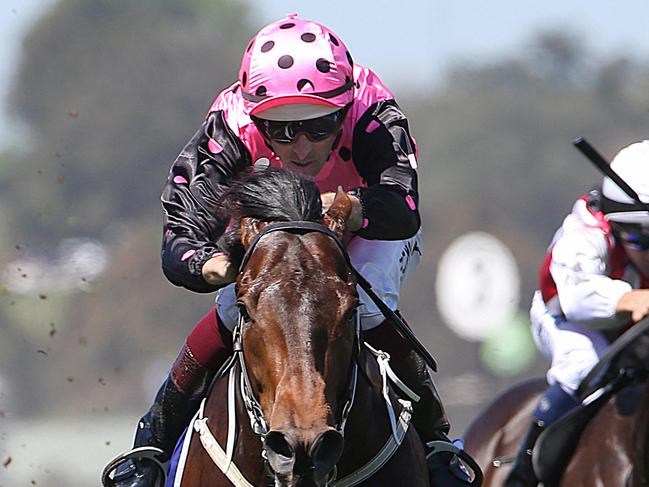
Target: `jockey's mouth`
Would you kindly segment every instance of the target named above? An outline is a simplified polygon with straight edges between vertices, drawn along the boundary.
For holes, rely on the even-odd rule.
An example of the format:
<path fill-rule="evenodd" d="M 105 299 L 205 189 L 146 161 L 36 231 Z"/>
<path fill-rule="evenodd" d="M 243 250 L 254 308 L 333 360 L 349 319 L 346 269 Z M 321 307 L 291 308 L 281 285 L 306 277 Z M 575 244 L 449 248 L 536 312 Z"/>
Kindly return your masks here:
<path fill-rule="evenodd" d="M 301 168 L 307 167 L 315 162 L 314 160 L 298 161 L 292 160 L 294 161 L 290 161 L 290 163 L 299 167 L 303 167 Z"/>

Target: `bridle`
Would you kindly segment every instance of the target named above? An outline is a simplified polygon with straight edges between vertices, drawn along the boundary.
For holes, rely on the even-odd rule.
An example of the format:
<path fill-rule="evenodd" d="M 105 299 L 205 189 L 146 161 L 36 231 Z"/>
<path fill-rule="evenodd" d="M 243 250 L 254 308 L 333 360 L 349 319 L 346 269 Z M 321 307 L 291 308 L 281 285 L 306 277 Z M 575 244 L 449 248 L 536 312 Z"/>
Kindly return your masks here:
<path fill-rule="evenodd" d="M 246 323 L 241 313 L 233 334 L 233 355 L 216 374 L 216 379 L 229 373 L 228 392 L 229 417 L 226 449 L 221 448 L 207 425 L 208 418 L 203 414 L 204 400 L 193 422 L 193 429 L 199 433 L 201 443 L 213 461 L 236 487 L 253 487 L 233 462 L 236 418 L 235 399 L 237 383 L 252 429 L 260 438 L 263 446 L 269 429 L 261 407 L 250 382 L 243 351 L 242 332 Z M 389 461 L 405 439 L 412 414 L 411 401 L 418 401 L 419 397 L 397 378 L 389 365 L 389 355 L 364 343 L 363 348 L 376 358 L 382 379 L 380 394 L 386 407 L 391 429 L 383 445 L 372 458 L 359 468 L 341 478 L 337 478 L 337 468 L 333 469 L 324 485 L 334 487 L 354 487 L 371 477 Z M 283 231 L 299 235 L 314 232 L 324 234 L 333 239 L 346 262 L 349 272 L 355 276 L 357 283 L 379 307 L 386 317 L 400 329 L 405 327 L 407 340 L 412 335 L 415 341 L 414 345 L 425 349 L 414 337 L 403 321 L 378 298 L 367 281 L 353 268 L 348 253 L 337 235 L 322 224 L 304 221 L 271 223 L 260 231 L 253 239 L 246 251 L 239 267 L 239 274 L 244 269 L 261 238 L 272 232 Z M 357 388 L 359 363 L 361 352 L 360 329 L 360 314 L 356 312 L 351 368 L 345 400 L 335 428 L 343 437 L 347 419 L 354 403 Z M 401 390 L 410 400 L 397 399 L 397 412 L 388 393 L 388 381 Z M 265 455 L 266 449 L 262 448 L 262 459 L 268 472 L 275 475 Z M 435 366 L 432 356 L 429 363 Z"/>
<path fill-rule="evenodd" d="M 241 312 L 238 323 L 233 332 L 233 351 L 241 371 L 241 395 L 254 432 L 262 437 L 262 443 L 269 430 L 268 425 L 264 417 L 262 409 L 255 395 L 251 385 L 243 351 L 242 335 L 245 324 L 244 316 Z M 348 253 L 337 235 L 322 224 L 306 221 L 293 221 L 271 223 L 259 232 L 251 242 L 242 259 L 239 269 L 240 274 L 244 269 L 261 238 L 273 232 L 282 231 L 300 235 L 315 232 L 327 235 L 335 242 L 351 273 L 353 269 Z M 354 318 L 355 327 L 354 332 L 354 342 L 351 363 L 351 372 L 348 383 L 345 401 L 335 428 L 339 433 L 343 435 L 348 416 L 354 401 L 358 375 L 358 359 L 360 352 L 360 315 L 356 310 Z M 238 295 L 239 289 L 236 289 Z"/>
<path fill-rule="evenodd" d="M 322 224 L 309 221 L 292 221 L 288 222 L 279 222 L 271 223 L 258 232 L 251 242 L 243 257 L 238 270 L 241 273 L 249 260 L 258 243 L 261 238 L 270 233 L 278 231 L 283 231 L 300 235 L 315 232 L 324 234 L 333 239 L 347 263 L 350 273 L 354 271 L 349 255 L 346 250 L 338 235 Z"/>

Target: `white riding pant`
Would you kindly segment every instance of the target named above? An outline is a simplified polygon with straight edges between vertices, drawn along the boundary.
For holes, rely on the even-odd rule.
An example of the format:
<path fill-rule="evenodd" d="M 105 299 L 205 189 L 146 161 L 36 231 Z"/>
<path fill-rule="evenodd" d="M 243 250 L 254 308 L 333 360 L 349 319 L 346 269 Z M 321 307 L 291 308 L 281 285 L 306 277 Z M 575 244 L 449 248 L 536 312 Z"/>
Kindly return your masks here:
<path fill-rule="evenodd" d="M 390 241 L 384 240 L 366 240 L 356 235 L 349 243 L 347 249 L 353 266 L 371 285 L 374 292 L 393 310 L 397 309 L 401 288 L 420 262 L 422 254 L 422 238 L 420 229 L 415 236 L 405 240 Z M 215 301 L 218 314 L 224 325 L 231 331 L 236 327 L 239 316 L 239 311 L 236 305 L 235 285 L 230 284 L 219 291 Z M 384 321 L 384 317 L 378 308 L 363 290 L 358 288 L 360 302 L 359 311 L 362 330 L 368 330 L 374 328 Z"/>
<path fill-rule="evenodd" d="M 547 373 L 547 379 L 549 384 L 559 383 L 566 392 L 575 392 L 582 381 L 597 363 L 609 344 L 602 332 L 573 322 L 567 321 L 564 316 L 558 316 L 550 312 L 544 302 L 540 291 L 536 291 L 532 301 L 530 312 L 533 337 L 538 348 L 551 362 L 551 366 Z"/>

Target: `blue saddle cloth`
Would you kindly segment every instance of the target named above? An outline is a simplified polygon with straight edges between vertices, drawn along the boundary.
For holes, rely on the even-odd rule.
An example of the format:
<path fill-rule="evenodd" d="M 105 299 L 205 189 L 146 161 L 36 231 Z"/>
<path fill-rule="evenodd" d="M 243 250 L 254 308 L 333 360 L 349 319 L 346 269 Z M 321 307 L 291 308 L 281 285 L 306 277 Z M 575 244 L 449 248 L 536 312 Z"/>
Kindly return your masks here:
<path fill-rule="evenodd" d="M 185 437 L 187 433 L 187 429 L 186 427 L 178 440 L 170 459 L 165 487 L 173 487 L 178 469 L 184 442 Z"/>

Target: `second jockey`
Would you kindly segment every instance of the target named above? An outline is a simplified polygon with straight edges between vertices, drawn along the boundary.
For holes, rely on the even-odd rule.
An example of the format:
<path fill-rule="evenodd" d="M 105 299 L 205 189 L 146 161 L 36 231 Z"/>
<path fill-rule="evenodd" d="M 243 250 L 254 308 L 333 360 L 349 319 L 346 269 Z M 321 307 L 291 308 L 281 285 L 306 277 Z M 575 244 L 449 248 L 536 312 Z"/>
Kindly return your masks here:
<path fill-rule="evenodd" d="M 422 248 L 418 207 L 416 144 L 410 134 L 407 120 L 392 94 L 372 71 L 355 63 L 341 38 L 323 25 L 291 15 L 263 28 L 252 40 L 244 54 L 237 82 L 220 93 L 212 104 L 203 123 L 174 162 L 161 198 L 164 211 L 164 232 L 162 248 L 162 266 L 166 277 L 174 284 L 202 294 L 219 291 L 215 306 L 194 326 L 150 409 L 139 422 L 135 437 L 135 447 L 152 446 L 162 450 L 159 460 L 167 461 L 176 442 L 218 368 L 232 352 L 231 332 L 239 319 L 233 283 L 237 273 L 216 243 L 230 220 L 215 216 L 220 193 L 230 180 L 248 168 L 280 167 L 313 177 L 321 191 L 324 209 L 330 205 L 339 185 L 351 196 L 353 210 L 347 225 L 354 236 L 347 247 L 354 267 L 370 282 L 374 290 L 394 311 L 397 307 L 401 288 L 420 260 Z M 394 371 L 421 397 L 414 410 L 413 423 L 424 443 L 434 440 L 448 441 L 449 423 L 424 361 L 393 327 L 361 289 L 360 315 L 364 341 L 391 354 Z M 149 460 L 137 459 L 123 464 L 115 474 L 116 487 L 140 487 L 153 485 L 158 472 Z M 436 486 L 464 485 L 464 475 L 449 452 L 431 456 L 430 466 Z"/>
<path fill-rule="evenodd" d="M 555 234 L 540 272 L 540 288 L 534 295 L 530 313 L 535 342 L 542 353 L 552 361 L 547 376 L 549 387 L 538 401 L 531 424 L 520 448 L 510 475 L 505 483 L 505 487 L 536 487 L 538 482 L 532 467 L 532 448 L 543 430 L 579 404 L 575 393 L 581 382 L 598 362 L 611 340 L 628 327 L 649 315 L 649 213 L 638 209 L 631 198 L 610 179 L 605 177 L 601 188 L 577 200 L 572 210 Z M 649 202 L 649 139 L 623 148 L 611 162 L 611 168 L 637 192 L 643 202 Z"/>

